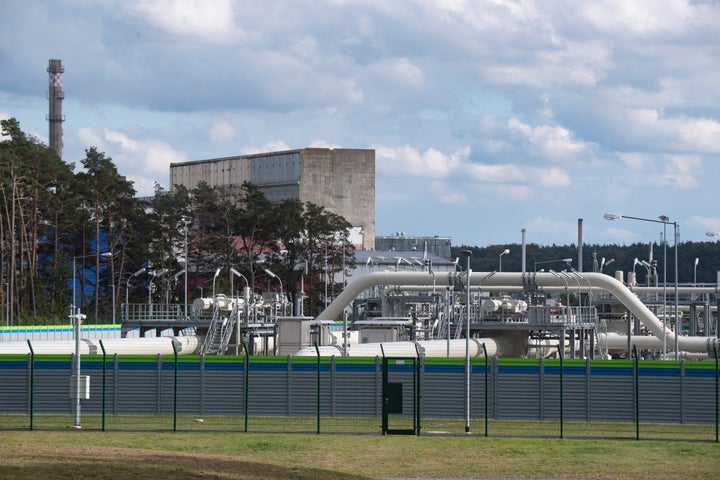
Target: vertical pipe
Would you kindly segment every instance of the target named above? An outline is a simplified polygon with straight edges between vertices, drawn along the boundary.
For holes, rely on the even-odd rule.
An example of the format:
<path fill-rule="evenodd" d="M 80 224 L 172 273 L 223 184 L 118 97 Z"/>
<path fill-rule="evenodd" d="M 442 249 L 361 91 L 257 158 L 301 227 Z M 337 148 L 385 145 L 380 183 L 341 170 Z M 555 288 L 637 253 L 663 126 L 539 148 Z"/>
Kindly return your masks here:
<path fill-rule="evenodd" d="M 524 275 L 526 272 L 526 230 L 524 227 L 521 231 L 522 237 L 522 244 L 521 265 L 521 270 Z"/>
<path fill-rule="evenodd" d="M 583 219 L 579 217 L 578 222 L 578 266 L 577 270 L 581 273 L 583 272 Z"/>

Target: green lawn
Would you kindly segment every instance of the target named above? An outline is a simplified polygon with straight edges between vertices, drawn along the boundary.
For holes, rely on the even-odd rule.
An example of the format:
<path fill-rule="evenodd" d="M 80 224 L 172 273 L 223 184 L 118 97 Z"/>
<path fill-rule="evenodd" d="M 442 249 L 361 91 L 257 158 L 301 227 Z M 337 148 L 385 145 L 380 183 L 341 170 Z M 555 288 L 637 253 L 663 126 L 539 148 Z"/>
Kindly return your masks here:
<path fill-rule="evenodd" d="M 485 437 L 479 433 L 468 435 L 387 436 L 367 435 L 179 432 L 175 433 L 77 431 L 67 428 L 61 431 L 4 431 L 0 437 L 3 458 L 0 464 L 0 479 L 48 479 L 92 478 L 96 480 L 171 478 L 175 480 L 194 479 L 382 479 L 402 477 L 451 478 L 614 479 L 654 479 L 662 478 L 703 479 L 716 478 L 720 465 L 720 445 L 710 442 L 607 440 L 572 440 L 568 439 Z"/>

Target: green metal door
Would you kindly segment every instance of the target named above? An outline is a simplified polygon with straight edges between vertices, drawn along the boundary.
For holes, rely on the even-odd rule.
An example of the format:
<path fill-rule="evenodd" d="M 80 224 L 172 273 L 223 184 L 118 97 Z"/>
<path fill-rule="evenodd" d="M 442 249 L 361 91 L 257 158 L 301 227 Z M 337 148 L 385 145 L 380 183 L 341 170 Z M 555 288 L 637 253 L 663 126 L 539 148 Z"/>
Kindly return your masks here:
<path fill-rule="evenodd" d="M 384 357 L 382 375 L 382 435 L 392 434 L 415 435 L 419 434 L 420 429 L 419 422 L 419 371 L 417 358 L 411 357 L 396 358 L 390 357 Z"/>

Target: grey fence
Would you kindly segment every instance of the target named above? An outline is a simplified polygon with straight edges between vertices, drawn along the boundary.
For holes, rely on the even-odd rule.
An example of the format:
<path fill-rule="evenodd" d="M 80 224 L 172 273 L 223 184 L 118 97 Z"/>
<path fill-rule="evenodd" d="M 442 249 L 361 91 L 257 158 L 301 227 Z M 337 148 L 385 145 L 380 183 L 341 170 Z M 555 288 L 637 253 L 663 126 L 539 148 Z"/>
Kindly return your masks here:
<path fill-rule="evenodd" d="M 412 362 L 394 358 L 384 367 L 383 358 L 224 356 L 82 356 L 82 375 L 90 376 L 88 398 L 80 399 L 81 428 L 94 430 L 194 430 L 251 432 L 384 433 L 383 414 L 387 415 L 389 431 L 409 430 L 417 434 L 441 434 L 470 433 L 493 436 L 550 436 L 584 438 L 672 439 L 718 441 L 718 361 L 568 360 L 474 358 L 469 376 L 463 359 L 420 358 Z M 73 358 L 67 355 L 29 355 L 0 356 L 0 429 L 53 429 L 74 427 L 76 401 L 71 386 Z"/>

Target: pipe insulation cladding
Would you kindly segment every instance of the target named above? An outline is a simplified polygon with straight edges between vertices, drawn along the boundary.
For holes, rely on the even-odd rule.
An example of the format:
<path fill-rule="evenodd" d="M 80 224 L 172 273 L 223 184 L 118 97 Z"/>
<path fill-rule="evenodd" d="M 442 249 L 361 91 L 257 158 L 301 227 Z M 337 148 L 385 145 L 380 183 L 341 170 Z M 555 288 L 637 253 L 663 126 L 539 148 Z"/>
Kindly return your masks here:
<path fill-rule="evenodd" d="M 567 288 L 568 279 L 575 278 L 593 288 L 603 290 L 613 295 L 657 338 L 667 337 L 667 345 L 675 344 L 675 333 L 664 325 L 636 295 L 619 280 L 606 274 L 591 272 L 586 273 L 570 272 L 565 276 L 554 272 L 520 273 L 506 272 L 473 272 L 470 281 L 471 287 L 490 290 L 505 286 L 515 286 L 534 285 L 540 287 Z M 356 278 L 350 282 L 340 295 L 318 316 L 317 320 L 333 320 L 340 317 L 344 309 L 365 289 L 377 286 L 393 286 L 397 285 L 430 286 L 441 288 L 459 286 L 461 289 L 466 282 L 464 272 L 431 273 L 427 272 L 373 272 Z M 720 348 L 720 339 L 713 337 L 687 337 L 681 336 L 677 339 L 680 351 L 711 353 L 716 348 Z"/>
<path fill-rule="evenodd" d="M 180 337 L 155 337 L 132 339 L 108 339 L 102 340 L 107 355 L 121 354 L 144 355 L 150 354 L 173 355 L 173 342 L 179 355 L 199 355 L 202 344 L 201 338 L 196 336 L 182 336 Z M 75 341 L 39 341 L 31 343 L 35 354 L 75 354 Z M 27 342 L 5 342 L 0 344 L 0 354 L 27 354 L 31 352 Z M 80 348 L 80 355 L 95 354 L 102 354 L 102 349 L 98 340 L 81 339 Z"/>

